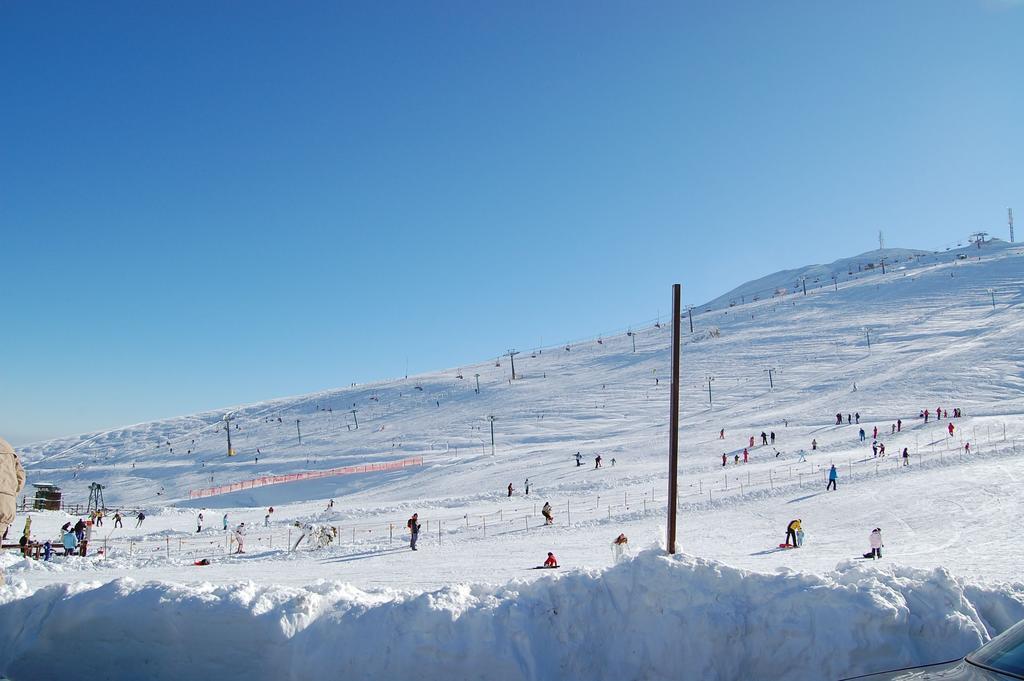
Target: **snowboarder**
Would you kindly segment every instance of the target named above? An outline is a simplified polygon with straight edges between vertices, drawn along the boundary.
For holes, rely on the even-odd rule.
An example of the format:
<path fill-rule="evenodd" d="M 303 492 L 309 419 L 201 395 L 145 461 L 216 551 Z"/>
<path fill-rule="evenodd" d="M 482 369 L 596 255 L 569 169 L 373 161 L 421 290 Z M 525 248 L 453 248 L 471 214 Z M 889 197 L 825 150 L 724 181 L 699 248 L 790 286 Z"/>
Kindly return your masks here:
<path fill-rule="evenodd" d="M 762 443 L 763 447 L 768 445 L 768 441 L 766 432 L 762 431 L 761 434 Z"/>
<path fill-rule="evenodd" d="M 511 482 L 510 482 L 507 487 L 507 492 L 508 498 L 512 498 L 511 497 L 513 493 L 513 486 Z"/>
<path fill-rule="evenodd" d="M 797 533 L 798 532 L 802 531 L 801 523 L 801 519 L 794 519 L 787 525 L 786 534 L 786 538 L 784 547 L 788 547 L 795 548 L 799 547 Z"/>
<path fill-rule="evenodd" d="M 830 468 L 828 476 L 828 484 L 826 488 L 826 492 L 830 489 L 833 491 L 837 491 L 836 487 L 838 475 L 837 469 L 833 463 Z"/>
<path fill-rule="evenodd" d="M 549 502 L 545 502 L 544 506 L 542 508 L 542 515 L 545 519 L 545 525 L 549 525 L 553 524 L 553 519 L 552 508 Z"/>
<path fill-rule="evenodd" d="M 197 528 L 196 533 L 200 533 L 202 529 L 202 525 L 204 517 L 202 513 L 199 513 L 197 519 Z"/>
<path fill-rule="evenodd" d="M 582 466 L 581 465 L 582 456 L 581 456 L 580 452 L 577 452 L 575 456 L 577 468 L 578 467 Z"/>
<path fill-rule="evenodd" d="M 859 432 L 859 438 L 861 443 L 865 442 L 866 438 L 866 434 L 864 429 L 860 427 Z"/>
<path fill-rule="evenodd" d="M 552 552 L 548 552 L 547 557 L 543 564 L 543 568 L 558 568 L 559 566 L 556 558 Z"/>
<path fill-rule="evenodd" d="M 884 545 L 882 541 L 881 531 L 880 528 L 874 528 L 869 536 L 869 541 L 871 550 L 862 556 L 865 558 L 877 559 L 882 557 L 881 549 Z"/>
<path fill-rule="evenodd" d="M 407 527 L 410 532 L 410 549 L 416 552 L 417 548 L 416 546 L 421 526 L 418 520 L 418 513 L 414 513 L 411 518 L 407 522 Z"/>

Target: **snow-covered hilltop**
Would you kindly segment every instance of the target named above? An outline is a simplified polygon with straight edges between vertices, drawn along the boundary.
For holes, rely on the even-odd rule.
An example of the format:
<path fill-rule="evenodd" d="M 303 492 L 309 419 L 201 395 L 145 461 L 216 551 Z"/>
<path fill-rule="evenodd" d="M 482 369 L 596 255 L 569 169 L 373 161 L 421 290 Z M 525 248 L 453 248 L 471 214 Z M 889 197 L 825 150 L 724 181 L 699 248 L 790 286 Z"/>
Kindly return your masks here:
<path fill-rule="evenodd" d="M 308 678 L 331 668 L 358 677 L 549 679 L 689 678 L 818 680 L 948 659 L 965 653 L 1024 616 L 1023 552 L 1014 520 L 1024 512 L 1019 482 L 1024 476 L 1024 248 L 994 241 L 979 248 L 936 254 L 887 250 L 883 267 L 866 267 L 878 253 L 764 277 L 693 311 L 693 332 L 684 316 L 679 537 L 684 556 L 664 557 L 669 341 L 668 321 L 608 337 L 523 352 L 507 357 L 398 380 L 340 389 L 36 444 L 23 449 L 30 481 L 63 485 L 67 500 L 85 502 L 89 482 L 103 483 L 107 507 L 146 511 L 147 518 L 94 527 L 89 555 L 36 560 L 0 552 L 11 586 L 0 587 L 0 673 L 27 679 L 56 655 L 88 656 L 94 677 L 174 679 L 200 668 L 220 679 Z M 189 490 L 255 478 L 398 460 L 421 455 L 423 465 L 256 488 L 191 500 Z M 67 512 L 33 512 L 31 536 L 56 541 Z M 779 547 L 793 519 L 801 519 L 806 537 L 799 551 Z M 884 538 L 881 560 L 860 561 L 876 526 Z M 406 521 L 415 511 L 423 528 L 416 552 L 410 551 Z M 534 570 L 551 550 L 563 568 Z M 611 542 L 621 533 L 630 538 L 621 560 Z M 825 491 L 830 467 L 838 470 L 837 490 Z M 552 525 L 539 515 L 545 501 L 553 507 Z M 228 414 L 233 456 L 228 456 L 224 416 Z M 91 634 L 69 637 L 67 621 Z M 244 522 L 244 554 L 233 530 Z"/>
<path fill-rule="evenodd" d="M 502 488 L 507 468 L 543 467 L 566 460 L 578 450 L 660 461 L 665 445 L 669 332 L 667 323 L 571 345 L 524 351 L 515 357 L 516 381 L 508 357 L 388 382 L 361 385 L 35 444 L 21 450 L 33 480 L 61 484 L 70 500 L 84 501 L 90 481 L 105 484 L 108 502 L 142 506 L 186 499 L 189 490 L 254 478 L 424 455 L 428 472 L 416 472 L 418 491 L 435 493 L 421 481 L 437 478 L 440 495 L 451 491 L 445 475 L 473 470 L 481 492 Z M 759 278 L 695 310 L 693 335 L 687 332 L 683 361 L 683 448 L 687 460 L 713 460 L 717 453 L 703 451 L 700 445 L 724 420 L 811 425 L 834 413 L 868 401 L 874 414 L 897 415 L 941 399 L 955 399 L 974 413 L 1003 409 L 1020 411 L 1022 379 L 1019 333 L 1020 249 L 995 240 L 983 246 L 938 254 L 893 248 Z M 377 486 L 376 480 L 340 480 L 310 490 L 315 498 L 343 494 L 350 484 Z M 224 416 L 230 414 L 233 456 L 228 457 Z M 491 459 L 489 416 L 494 416 L 495 457 Z M 769 392 L 768 367 L 777 389 Z M 852 395 L 854 383 L 866 395 Z M 708 409 L 708 376 L 713 410 Z"/>

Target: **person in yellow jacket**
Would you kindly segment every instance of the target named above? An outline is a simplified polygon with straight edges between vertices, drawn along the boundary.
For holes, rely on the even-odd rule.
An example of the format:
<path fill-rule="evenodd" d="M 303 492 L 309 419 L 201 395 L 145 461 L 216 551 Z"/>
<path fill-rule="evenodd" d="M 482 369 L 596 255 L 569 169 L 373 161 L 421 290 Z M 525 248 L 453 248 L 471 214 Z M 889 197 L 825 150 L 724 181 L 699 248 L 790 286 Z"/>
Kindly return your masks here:
<path fill-rule="evenodd" d="M 802 531 L 800 519 L 795 519 L 790 522 L 787 527 L 785 544 L 794 547 L 799 547 L 798 536 Z"/>
<path fill-rule="evenodd" d="M 4 534 L 15 519 L 16 497 L 24 488 L 26 477 L 25 472 L 13 448 L 4 440 L 0 438 L 0 537 Z M 0 584 L 4 583 L 3 574 L 0 570 Z"/>

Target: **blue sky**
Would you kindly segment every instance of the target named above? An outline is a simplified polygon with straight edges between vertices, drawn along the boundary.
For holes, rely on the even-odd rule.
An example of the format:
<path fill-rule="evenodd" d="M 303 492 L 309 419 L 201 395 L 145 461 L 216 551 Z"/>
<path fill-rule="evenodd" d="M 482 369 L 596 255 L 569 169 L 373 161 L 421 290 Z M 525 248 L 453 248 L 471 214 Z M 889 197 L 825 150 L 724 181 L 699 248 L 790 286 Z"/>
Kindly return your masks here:
<path fill-rule="evenodd" d="M 389 377 L 430 370 L 626 326 L 667 310 L 670 283 L 683 282 L 685 300 L 701 302 L 767 272 L 869 251 L 883 228 L 889 246 L 939 248 L 979 229 L 1004 234 L 1006 206 L 1024 206 L 1022 96 L 1024 4 L 1007 1 L 930 0 L 917 2 L 385 3 L 3 3 L 0 7 L 0 205 L 1 313 L 7 330 L 0 340 L 0 435 L 17 443 Z"/>

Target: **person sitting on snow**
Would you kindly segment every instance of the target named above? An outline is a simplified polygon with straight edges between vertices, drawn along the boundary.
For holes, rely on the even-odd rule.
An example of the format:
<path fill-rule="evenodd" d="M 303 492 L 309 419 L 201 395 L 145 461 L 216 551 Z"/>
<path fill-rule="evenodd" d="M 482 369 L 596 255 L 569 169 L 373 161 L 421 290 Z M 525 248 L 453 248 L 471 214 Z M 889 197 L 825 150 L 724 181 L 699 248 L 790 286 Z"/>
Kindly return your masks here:
<path fill-rule="evenodd" d="M 544 568 L 558 568 L 559 566 L 556 558 L 552 552 L 548 552 L 547 557 L 543 565 Z"/>

